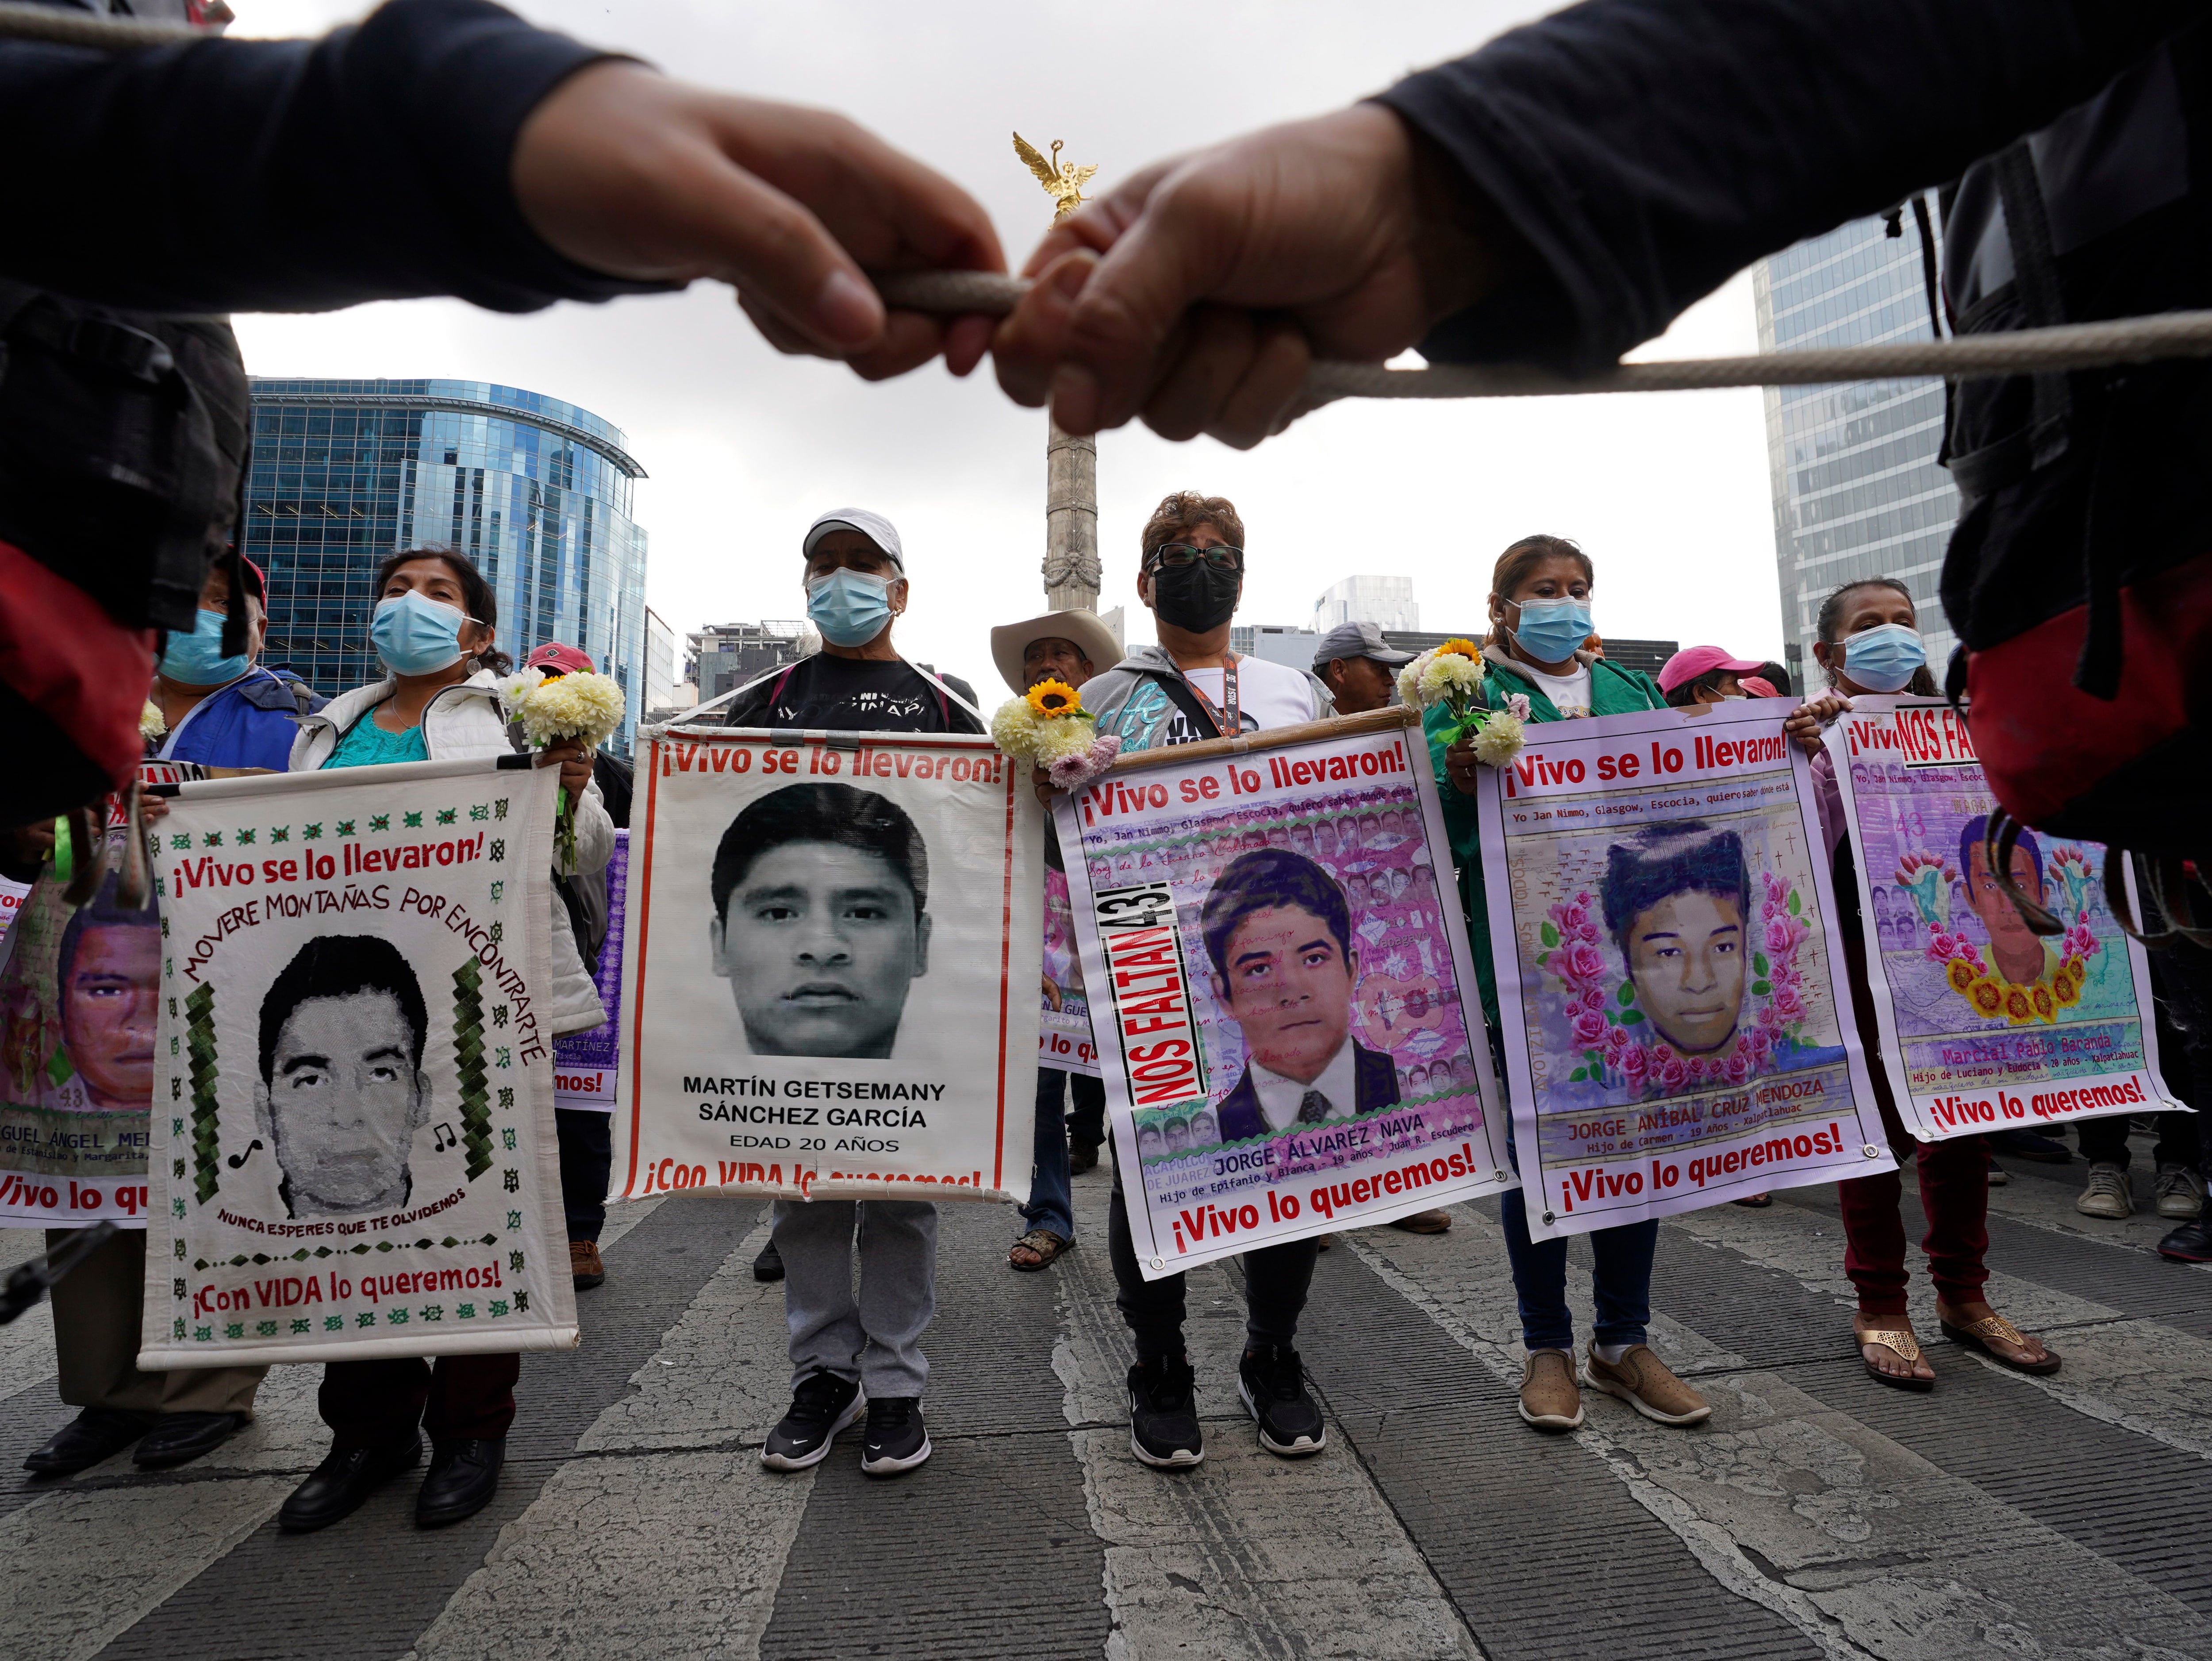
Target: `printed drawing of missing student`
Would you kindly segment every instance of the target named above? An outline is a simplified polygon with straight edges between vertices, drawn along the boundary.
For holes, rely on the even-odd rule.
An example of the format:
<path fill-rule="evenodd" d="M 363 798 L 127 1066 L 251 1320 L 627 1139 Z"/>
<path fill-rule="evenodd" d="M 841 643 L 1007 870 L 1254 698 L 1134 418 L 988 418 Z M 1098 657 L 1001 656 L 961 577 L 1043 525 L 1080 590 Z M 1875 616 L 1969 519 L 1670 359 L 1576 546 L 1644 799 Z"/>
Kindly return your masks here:
<path fill-rule="evenodd" d="M 259 1080 L 254 1091 L 257 1126 L 283 1173 L 279 1192 L 293 1218 L 351 1215 L 404 1208 L 411 1189 L 410 1161 L 414 1135 L 429 1119 L 431 1088 L 422 1066 L 428 1017 L 416 973 L 396 946 L 380 937 L 325 936 L 309 940 L 273 981 L 262 1002 L 259 1017 Z"/>
<path fill-rule="evenodd" d="M 1349 909 L 1342 890 L 1317 863 L 1287 849 L 1269 848 L 1240 855 L 1225 869 L 1207 894 L 1201 913 L 1201 932 L 1212 965 L 1215 999 L 1239 1026 L 1250 1056 L 1243 1076 L 1218 1105 L 1218 1135 L 1225 1143 L 1258 1137 L 1298 1124 L 1374 1113 L 1399 1100 L 1396 1071 L 1390 1056 L 1366 1050 L 1350 1036 L 1359 959 L 1352 946 Z"/>
<path fill-rule="evenodd" d="M 932 920 L 927 913 L 928 863 L 925 842 L 906 812 L 880 794 L 843 784 L 792 785 L 750 802 L 727 827 L 716 850 L 711 879 L 710 945 L 715 974 L 728 979 L 752 1054 L 885 1059 L 893 1052 L 912 983 L 927 972 Z"/>

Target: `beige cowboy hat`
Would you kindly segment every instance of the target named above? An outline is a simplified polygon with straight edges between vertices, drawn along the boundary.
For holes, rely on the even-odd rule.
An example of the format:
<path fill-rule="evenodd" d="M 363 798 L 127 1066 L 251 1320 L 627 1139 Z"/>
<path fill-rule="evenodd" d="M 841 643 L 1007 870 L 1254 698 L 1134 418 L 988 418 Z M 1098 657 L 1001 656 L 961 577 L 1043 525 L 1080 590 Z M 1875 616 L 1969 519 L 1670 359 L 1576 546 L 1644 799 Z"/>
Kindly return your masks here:
<path fill-rule="evenodd" d="M 1027 691 L 1023 662 L 1027 646 L 1037 639 L 1057 637 L 1071 641 L 1091 662 L 1094 672 L 1102 673 L 1120 662 L 1125 653 L 1110 629 L 1097 614 L 1086 609 L 1049 612 L 1017 623 L 994 627 L 990 636 L 994 664 L 1011 690 L 1018 696 Z"/>

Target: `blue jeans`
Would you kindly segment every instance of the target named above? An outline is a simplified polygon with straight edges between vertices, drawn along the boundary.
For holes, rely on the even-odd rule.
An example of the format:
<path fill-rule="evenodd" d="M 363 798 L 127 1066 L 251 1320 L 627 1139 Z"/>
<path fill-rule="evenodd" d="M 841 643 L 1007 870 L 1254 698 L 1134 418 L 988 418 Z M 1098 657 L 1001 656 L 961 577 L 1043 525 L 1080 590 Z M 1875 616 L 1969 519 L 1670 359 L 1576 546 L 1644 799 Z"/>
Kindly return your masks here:
<path fill-rule="evenodd" d="M 1064 1097 L 1068 1074 L 1059 1069 L 1039 1068 L 1037 1074 L 1031 1192 L 1029 1203 L 1021 1209 L 1025 1228 L 1045 1228 L 1064 1240 L 1073 1240 L 1069 1150 L 1064 1121 Z"/>
<path fill-rule="evenodd" d="M 1574 1337 L 1565 1289 L 1569 1241 L 1563 1238 L 1534 1242 L 1528 1235 L 1524 1189 L 1516 1188 L 1501 1196 L 1501 1220 L 1514 1278 L 1526 1350 L 1546 1348 L 1573 1351 Z M 1650 1313 L 1650 1283 L 1658 1230 L 1657 1219 L 1596 1230 L 1587 1236 L 1595 1256 L 1592 1281 L 1595 1312 L 1594 1339 L 1599 1344 L 1644 1343 Z M 1507 1150 L 1517 1173 L 1517 1155 L 1510 1128 Z"/>

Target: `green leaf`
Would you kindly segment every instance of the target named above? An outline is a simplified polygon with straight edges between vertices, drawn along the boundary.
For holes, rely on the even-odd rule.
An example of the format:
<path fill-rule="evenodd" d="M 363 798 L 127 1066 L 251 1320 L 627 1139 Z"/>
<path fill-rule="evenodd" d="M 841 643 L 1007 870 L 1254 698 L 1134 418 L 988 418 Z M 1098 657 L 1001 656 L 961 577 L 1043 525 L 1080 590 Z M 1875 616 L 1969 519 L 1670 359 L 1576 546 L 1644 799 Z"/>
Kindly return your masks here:
<path fill-rule="evenodd" d="M 1561 937 L 1556 927 L 1548 920 L 1540 925 L 1540 936 L 1546 948 L 1555 948 L 1560 944 Z"/>
<path fill-rule="evenodd" d="M 1622 1018 L 1619 1013 L 1612 1009 L 1608 1009 L 1604 1012 L 1607 1021 L 1613 1025 L 1620 1025 Z"/>
<path fill-rule="evenodd" d="M 1634 1003 L 1636 996 L 1635 989 L 1632 982 L 1624 982 L 1620 987 L 1617 993 L 1617 1001 L 1624 1007 L 1629 1006 Z"/>
<path fill-rule="evenodd" d="M 1764 953 L 1754 952 L 1753 962 L 1754 974 L 1763 978 L 1770 973 L 1769 961 Z"/>
<path fill-rule="evenodd" d="M 1791 916 L 1795 916 L 1802 915 L 1802 908 L 1800 896 L 1797 891 L 1792 889 L 1788 898 L 1787 908 Z"/>
<path fill-rule="evenodd" d="M 1646 1019 L 1641 1011 L 1631 1009 L 1620 1016 L 1620 1025 L 1626 1026 L 1643 1023 Z"/>
<path fill-rule="evenodd" d="M 1588 1069 L 1584 1068 L 1577 1068 L 1570 1075 L 1570 1082 L 1585 1081 L 1588 1076 Z"/>
<path fill-rule="evenodd" d="M 1541 968 L 1547 966 L 1549 952 L 1539 952 L 1536 961 L 1538 967 Z"/>
<path fill-rule="evenodd" d="M 1755 995 L 1764 996 L 1769 995 L 1771 990 L 1771 983 L 1764 979 L 1753 981 L 1751 989 Z"/>

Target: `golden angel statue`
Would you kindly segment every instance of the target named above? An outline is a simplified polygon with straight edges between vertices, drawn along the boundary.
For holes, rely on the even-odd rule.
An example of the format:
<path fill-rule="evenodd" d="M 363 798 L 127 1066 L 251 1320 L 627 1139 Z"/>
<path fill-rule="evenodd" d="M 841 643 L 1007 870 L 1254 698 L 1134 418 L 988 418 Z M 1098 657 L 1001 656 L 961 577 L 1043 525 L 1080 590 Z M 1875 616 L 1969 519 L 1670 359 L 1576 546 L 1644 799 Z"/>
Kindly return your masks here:
<path fill-rule="evenodd" d="M 1058 139 L 1052 142 L 1050 160 L 1016 133 L 1012 136 L 1016 155 L 1036 177 L 1055 200 L 1054 223 L 1073 213 L 1085 200 L 1080 190 L 1097 172 L 1097 165 L 1080 166 L 1058 161 L 1063 143 Z"/>

